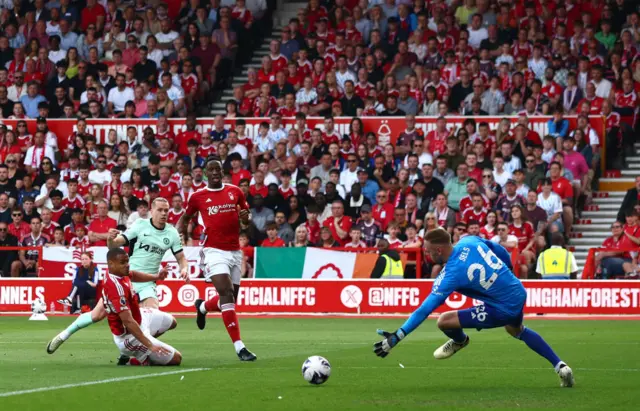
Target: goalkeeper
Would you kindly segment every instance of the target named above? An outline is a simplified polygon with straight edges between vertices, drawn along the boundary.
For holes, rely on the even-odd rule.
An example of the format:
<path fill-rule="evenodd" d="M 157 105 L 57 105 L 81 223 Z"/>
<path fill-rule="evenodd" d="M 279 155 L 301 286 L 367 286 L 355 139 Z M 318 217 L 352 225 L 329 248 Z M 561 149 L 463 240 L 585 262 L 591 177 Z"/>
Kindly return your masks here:
<path fill-rule="evenodd" d="M 437 323 L 439 329 L 451 339 L 436 350 L 433 355 L 437 359 L 447 359 L 469 344 L 469 336 L 462 330 L 474 328 L 478 330 L 504 326 L 507 332 L 513 337 L 523 341 L 528 347 L 549 361 L 560 378 L 562 387 L 570 387 L 574 385 L 574 378 L 571 368 L 561 360 L 539 334 L 523 325 L 523 311 L 526 300 L 526 292 L 522 284 L 513 274 L 509 254 L 502 246 L 475 236 L 465 236 L 453 247 L 450 236 L 444 229 L 437 229 L 430 232 L 425 236 L 426 250 L 436 264 L 445 266 L 435 281 L 430 295 L 397 331 L 390 333 L 381 330 L 377 332 L 385 338 L 373 346 L 375 354 L 383 358 L 387 356 L 393 347 L 413 331 L 438 307 L 443 304 L 449 295 L 456 291 L 466 296 L 483 301 L 484 304 L 464 310 L 446 312 L 439 317 Z"/>

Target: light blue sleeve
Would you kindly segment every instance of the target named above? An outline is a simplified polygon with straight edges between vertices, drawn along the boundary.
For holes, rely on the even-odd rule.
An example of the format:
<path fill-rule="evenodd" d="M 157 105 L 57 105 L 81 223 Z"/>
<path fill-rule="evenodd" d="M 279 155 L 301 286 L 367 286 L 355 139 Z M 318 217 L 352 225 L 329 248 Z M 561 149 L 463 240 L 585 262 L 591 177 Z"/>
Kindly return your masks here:
<path fill-rule="evenodd" d="M 564 138 L 566 137 L 568 132 L 569 124 L 568 120 L 564 119 L 561 124 L 561 126 L 560 130 L 557 131 L 557 133 L 560 137 Z"/>
<path fill-rule="evenodd" d="M 421 325 L 434 310 L 444 303 L 448 296 L 456 290 L 457 286 L 457 280 L 456 276 L 457 268 L 455 264 L 451 265 L 447 264 L 434 283 L 430 294 L 416 311 L 415 310 L 401 327 L 405 335 L 408 335 Z"/>
<path fill-rule="evenodd" d="M 140 224 L 145 220 L 141 219 L 137 219 L 122 235 L 126 238 L 128 244 L 130 241 L 137 239 L 140 234 Z"/>

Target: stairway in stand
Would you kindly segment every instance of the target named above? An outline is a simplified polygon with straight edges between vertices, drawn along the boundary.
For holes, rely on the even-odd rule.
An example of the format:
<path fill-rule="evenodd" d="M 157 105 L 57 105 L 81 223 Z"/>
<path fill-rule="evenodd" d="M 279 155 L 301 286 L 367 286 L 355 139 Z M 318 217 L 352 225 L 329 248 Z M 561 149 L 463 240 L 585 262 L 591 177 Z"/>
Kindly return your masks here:
<path fill-rule="evenodd" d="M 211 115 L 225 114 L 226 101 L 233 99 L 233 88 L 244 85 L 248 80 L 247 74 L 249 68 L 259 69 L 261 66 L 261 61 L 263 57 L 269 55 L 269 45 L 272 40 L 281 40 L 280 32 L 282 28 L 288 24 L 290 18 L 296 17 L 298 9 L 307 7 L 309 5 L 305 2 L 291 2 L 285 1 L 281 9 L 274 12 L 275 18 L 274 28 L 270 36 L 265 37 L 262 43 L 254 53 L 250 61 L 237 69 L 233 74 L 232 82 L 232 86 L 223 90 L 220 99 L 212 104 Z"/>
<path fill-rule="evenodd" d="M 607 171 L 604 178 L 600 178 L 599 187 L 600 191 L 594 193 L 593 203 L 582 212 L 582 217 L 574 227 L 574 231 L 570 240 L 570 246 L 574 252 L 580 271 L 584 266 L 589 249 L 601 246 L 604 240 L 611 235 L 610 226 L 615 220 L 626 191 L 634 186 L 635 177 L 640 175 L 640 155 L 627 157 L 627 165 L 625 169 Z M 635 145 L 636 152 L 640 152 L 640 142 Z"/>

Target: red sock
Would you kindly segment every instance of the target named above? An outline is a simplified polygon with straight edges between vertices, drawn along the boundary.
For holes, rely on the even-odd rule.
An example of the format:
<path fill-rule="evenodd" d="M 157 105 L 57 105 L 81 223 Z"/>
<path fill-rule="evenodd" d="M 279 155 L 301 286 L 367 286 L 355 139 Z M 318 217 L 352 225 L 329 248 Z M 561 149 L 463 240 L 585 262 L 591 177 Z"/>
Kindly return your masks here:
<path fill-rule="evenodd" d="M 222 318 L 228 333 L 233 342 L 241 340 L 240 335 L 240 330 L 238 321 L 235 309 L 235 304 L 232 303 L 228 304 L 223 304 L 221 308 Z"/>
<path fill-rule="evenodd" d="M 205 309 L 209 312 L 220 312 L 219 301 L 220 298 L 218 294 L 212 298 L 204 303 Z"/>

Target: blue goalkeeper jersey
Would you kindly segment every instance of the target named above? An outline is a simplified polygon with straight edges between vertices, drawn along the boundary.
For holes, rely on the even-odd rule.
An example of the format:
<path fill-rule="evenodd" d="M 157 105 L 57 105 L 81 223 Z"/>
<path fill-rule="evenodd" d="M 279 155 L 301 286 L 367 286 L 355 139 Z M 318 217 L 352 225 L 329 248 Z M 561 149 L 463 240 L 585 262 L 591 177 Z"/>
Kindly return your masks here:
<path fill-rule="evenodd" d="M 468 297 L 483 301 L 487 305 L 501 312 L 506 316 L 514 316 L 519 315 L 523 308 L 526 298 L 526 291 L 522 284 L 513 273 L 509 253 L 500 245 L 475 236 L 465 236 L 454 247 L 452 253 L 440 274 L 435 280 L 431 293 L 418 309 L 411 316 L 401 328 L 407 335 L 416 328 L 438 307 L 443 304 L 450 294 L 458 292 Z"/>

